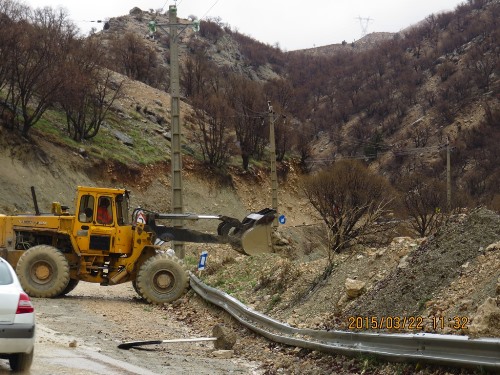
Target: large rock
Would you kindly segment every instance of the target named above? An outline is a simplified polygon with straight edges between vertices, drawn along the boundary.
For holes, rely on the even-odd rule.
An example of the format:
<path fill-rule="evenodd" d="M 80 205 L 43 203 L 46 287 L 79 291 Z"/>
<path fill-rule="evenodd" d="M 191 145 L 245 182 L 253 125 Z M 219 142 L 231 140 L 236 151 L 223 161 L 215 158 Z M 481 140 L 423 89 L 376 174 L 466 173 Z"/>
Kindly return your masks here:
<path fill-rule="evenodd" d="M 133 146 L 134 144 L 134 142 L 132 138 L 131 138 L 127 135 L 115 129 L 113 131 L 114 136 L 123 143 L 128 146 Z"/>
<path fill-rule="evenodd" d="M 133 8 L 129 11 L 130 16 L 131 15 L 138 15 L 142 14 L 142 10 L 138 7 L 135 7 Z"/>
<path fill-rule="evenodd" d="M 484 303 L 479 307 L 476 314 L 473 318 L 472 323 L 469 328 L 469 332 L 474 335 L 477 334 L 486 335 L 496 337 L 500 336 L 500 308 L 499 304 L 500 300 L 497 298 L 488 297 Z"/>
<path fill-rule="evenodd" d="M 346 293 L 349 298 L 355 298 L 362 294 L 363 291 L 366 284 L 367 283 L 358 280 L 347 278 L 345 282 Z"/>

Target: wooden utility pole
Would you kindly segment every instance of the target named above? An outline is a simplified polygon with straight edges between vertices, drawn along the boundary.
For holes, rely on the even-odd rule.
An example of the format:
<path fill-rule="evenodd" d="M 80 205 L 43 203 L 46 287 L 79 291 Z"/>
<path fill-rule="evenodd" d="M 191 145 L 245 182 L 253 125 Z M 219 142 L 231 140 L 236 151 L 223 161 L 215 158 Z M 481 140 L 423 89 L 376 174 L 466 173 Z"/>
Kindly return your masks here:
<path fill-rule="evenodd" d="M 180 121 L 180 108 L 179 104 L 180 100 L 178 51 L 177 10 L 176 5 L 170 5 L 169 10 L 170 44 L 170 84 L 171 106 L 171 131 L 172 135 L 171 144 L 171 163 L 172 207 L 173 213 L 182 214 L 184 210 L 183 205 L 182 166 L 181 141 L 182 131 Z M 173 247 L 176 254 L 181 260 L 185 257 L 184 245 L 180 242 L 173 242 Z M 181 220 L 173 220 L 173 227 L 183 227 L 183 221 Z"/>
<path fill-rule="evenodd" d="M 451 171 L 450 150 L 450 146 L 449 137 L 447 137 L 447 145 L 446 149 L 447 159 L 447 208 L 449 214 L 451 211 Z"/>
<path fill-rule="evenodd" d="M 272 208 L 278 213 L 278 200 L 277 193 L 278 185 L 277 181 L 276 160 L 275 132 L 274 129 L 274 112 L 270 102 L 268 102 L 269 118 L 270 134 L 269 138 L 270 144 L 270 162 L 271 176 L 272 198 Z M 278 219 L 276 216 L 273 222 L 274 227 L 278 227 Z"/>

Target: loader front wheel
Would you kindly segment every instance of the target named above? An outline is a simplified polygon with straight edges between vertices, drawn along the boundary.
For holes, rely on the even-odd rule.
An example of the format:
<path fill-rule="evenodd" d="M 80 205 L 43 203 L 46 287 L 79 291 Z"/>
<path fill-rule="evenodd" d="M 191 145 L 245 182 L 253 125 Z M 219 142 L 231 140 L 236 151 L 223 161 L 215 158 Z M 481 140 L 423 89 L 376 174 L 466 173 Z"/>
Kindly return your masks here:
<path fill-rule="evenodd" d="M 139 294 L 150 303 L 155 304 L 162 304 L 175 301 L 183 295 L 188 287 L 189 279 L 187 271 L 180 262 L 177 257 L 166 254 L 158 254 L 146 260 L 140 268 L 138 272 L 136 284 Z"/>
<path fill-rule="evenodd" d="M 46 245 L 37 245 L 27 250 L 20 258 L 17 265 L 16 270 L 21 285 L 27 294 L 33 297 L 51 298 L 60 295 L 68 285 L 70 279 L 68 262 L 62 253 L 54 247 Z"/>
<path fill-rule="evenodd" d="M 69 293 L 76 288 L 76 287 L 79 283 L 79 280 L 77 279 L 70 279 L 67 286 L 65 288 L 59 295 L 59 296 L 63 296 Z"/>

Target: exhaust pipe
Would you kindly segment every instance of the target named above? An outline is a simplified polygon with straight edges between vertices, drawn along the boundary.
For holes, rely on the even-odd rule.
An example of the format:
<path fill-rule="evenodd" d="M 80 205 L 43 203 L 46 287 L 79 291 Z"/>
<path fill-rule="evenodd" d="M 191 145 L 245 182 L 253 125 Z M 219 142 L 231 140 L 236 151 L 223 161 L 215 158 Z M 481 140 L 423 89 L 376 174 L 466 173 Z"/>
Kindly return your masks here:
<path fill-rule="evenodd" d="M 39 208 L 38 206 L 37 199 L 36 195 L 35 188 L 34 186 L 31 186 L 31 190 L 32 196 L 33 201 L 36 215 L 39 216 L 40 214 Z"/>

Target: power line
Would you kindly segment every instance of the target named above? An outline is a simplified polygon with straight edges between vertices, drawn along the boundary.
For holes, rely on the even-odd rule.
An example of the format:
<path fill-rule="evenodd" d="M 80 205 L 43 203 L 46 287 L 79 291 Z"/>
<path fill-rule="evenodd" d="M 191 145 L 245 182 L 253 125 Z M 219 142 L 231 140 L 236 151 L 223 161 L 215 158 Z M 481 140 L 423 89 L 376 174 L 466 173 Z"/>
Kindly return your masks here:
<path fill-rule="evenodd" d="M 201 18 L 202 20 L 210 11 L 219 1 L 220 0 L 216 0 L 214 4 L 209 8 Z"/>
<path fill-rule="evenodd" d="M 221 0 L 216 0 L 212 6 L 210 6 L 210 8 L 204 13 L 202 17 L 199 18 L 202 19 L 210 12 L 210 10 Z M 175 5 L 177 6 L 181 4 L 183 0 L 180 0 L 178 4 Z M 164 6 L 165 8 L 165 6 L 168 1 L 168 0 L 167 1 Z"/>
<path fill-rule="evenodd" d="M 381 152 L 377 152 L 376 154 L 364 155 L 341 156 L 341 155 L 328 158 L 317 158 L 313 160 L 307 162 L 311 164 L 318 163 L 322 163 L 333 162 L 337 160 L 342 160 L 346 159 L 353 160 L 363 160 L 371 157 L 376 156 L 384 155 L 389 153 L 393 153 L 399 156 L 415 154 L 424 153 L 428 153 L 435 152 L 440 150 L 445 146 L 442 145 L 432 146 L 420 148 L 402 149 L 393 149 Z"/>

